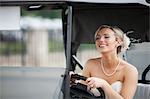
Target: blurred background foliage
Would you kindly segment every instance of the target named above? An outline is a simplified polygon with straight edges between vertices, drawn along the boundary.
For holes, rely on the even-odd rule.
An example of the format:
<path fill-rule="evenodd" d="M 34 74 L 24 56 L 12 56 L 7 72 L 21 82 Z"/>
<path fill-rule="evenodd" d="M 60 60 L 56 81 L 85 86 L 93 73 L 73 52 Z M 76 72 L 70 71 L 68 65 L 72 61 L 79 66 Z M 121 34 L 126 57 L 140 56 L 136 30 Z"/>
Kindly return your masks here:
<path fill-rule="evenodd" d="M 61 10 L 56 9 L 58 10 L 53 10 L 45 9 L 41 11 L 37 10 L 28 10 L 22 9 L 21 13 L 22 11 L 21 15 L 22 13 L 22 16 L 29 16 L 33 17 L 40 16 L 40 17 L 52 19 L 57 18 L 61 18 Z"/>
<path fill-rule="evenodd" d="M 25 50 L 25 46 L 23 46 L 21 42 L 4 42 L 0 44 L 0 54 L 9 55 L 10 53 L 13 54 L 17 54 L 23 52 Z"/>

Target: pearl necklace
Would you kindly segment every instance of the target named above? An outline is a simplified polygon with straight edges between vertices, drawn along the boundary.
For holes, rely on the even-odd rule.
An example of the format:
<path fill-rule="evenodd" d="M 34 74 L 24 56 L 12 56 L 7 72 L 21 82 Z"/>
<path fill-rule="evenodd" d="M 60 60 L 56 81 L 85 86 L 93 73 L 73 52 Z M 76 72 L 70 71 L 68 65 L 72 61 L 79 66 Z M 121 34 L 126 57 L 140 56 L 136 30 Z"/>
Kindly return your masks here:
<path fill-rule="evenodd" d="M 109 74 L 105 71 L 102 60 L 101 58 L 101 67 L 104 74 L 109 77 L 115 74 L 120 64 L 120 60 L 118 60 L 118 63 L 115 69 L 112 73 Z"/>

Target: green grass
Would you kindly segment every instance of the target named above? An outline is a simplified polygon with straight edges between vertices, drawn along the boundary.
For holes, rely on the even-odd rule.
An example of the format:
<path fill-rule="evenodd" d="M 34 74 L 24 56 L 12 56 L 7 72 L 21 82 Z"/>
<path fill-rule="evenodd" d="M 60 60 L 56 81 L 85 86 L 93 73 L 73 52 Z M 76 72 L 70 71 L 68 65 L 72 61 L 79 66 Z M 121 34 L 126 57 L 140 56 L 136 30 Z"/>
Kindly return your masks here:
<path fill-rule="evenodd" d="M 81 44 L 79 48 L 79 50 L 84 50 L 89 49 L 87 50 L 92 49 L 90 50 L 95 49 L 96 49 L 96 48 L 95 44 Z"/>
<path fill-rule="evenodd" d="M 2 42 L 4 43 L 0 43 L 0 54 L 20 54 L 26 50 L 25 46 L 24 45 L 23 47 L 21 42 Z M 48 44 L 49 48 L 49 52 L 53 52 L 64 51 L 64 46 L 63 41 L 51 40 L 50 39 Z M 81 45 L 80 46 L 78 50 L 94 49 L 95 49 L 95 44 L 83 44 Z"/>
<path fill-rule="evenodd" d="M 63 51 L 64 50 L 64 46 L 63 41 L 49 40 L 49 52 L 53 52 L 58 51 L 56 52 L 60 51 Z"/>
<path fill-rule="evenodd" d="M 24 52 L 22 51 L 25 50 L 25 46 L 24 45 L 23 47 L 21 42 L 4 42 L 0 43 L 0 54 L 16 54 Z"/>
<path fill-rule="evenodd" d="M 4 43 L 0 43 L 0 54 L 20 54 L 27 49 L 25 47 L 24 45 L 23 47 L 21 42 L 2 42 Z M 64 48 L 63 41 L 49 40 L 48 47 L 49 45 L 49 52 L 53 52 L 64 51 Z"/>

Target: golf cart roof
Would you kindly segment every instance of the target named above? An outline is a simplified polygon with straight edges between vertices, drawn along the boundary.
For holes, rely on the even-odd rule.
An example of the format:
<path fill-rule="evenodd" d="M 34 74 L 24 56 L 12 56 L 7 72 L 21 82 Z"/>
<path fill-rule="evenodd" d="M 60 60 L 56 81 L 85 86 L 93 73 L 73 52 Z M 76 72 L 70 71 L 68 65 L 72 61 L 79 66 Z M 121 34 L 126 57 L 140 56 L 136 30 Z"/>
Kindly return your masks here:
<path fill-rule="evenodd" d="M 150 1 L 148 0 L 110 0 L 112 1 L 108 0 L 1 0 L 0 2 L 17 2 L 21 1 L 26 2 L 42 2 L 40 1 L 45 2 L 77 2 L 92 3 L 113 3 L 117 4 L 122 3 L 137 3 L 145 5 L 148 5 L 149 7 L 150 3 L 149 5 Z"/>

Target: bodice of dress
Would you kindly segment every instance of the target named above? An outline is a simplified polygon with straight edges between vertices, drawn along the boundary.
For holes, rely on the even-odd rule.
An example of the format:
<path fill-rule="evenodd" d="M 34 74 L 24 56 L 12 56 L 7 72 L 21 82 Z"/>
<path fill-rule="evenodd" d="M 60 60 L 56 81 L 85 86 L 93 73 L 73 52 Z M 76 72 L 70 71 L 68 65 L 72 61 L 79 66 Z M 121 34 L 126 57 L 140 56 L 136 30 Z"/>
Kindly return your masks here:
<path fill-rule="evenodd" d="M 122 88 L 122 82 L 121 81 L 117 81 L 113 83 L 112 82 L 111 86 L 116 92 L 120 93 L 120 92 Z"/>

